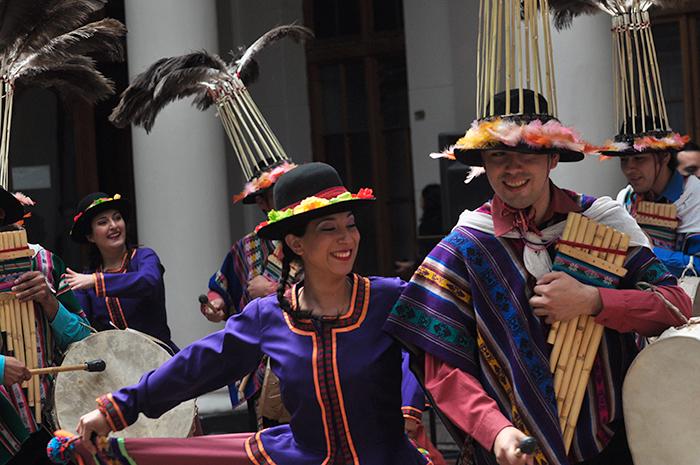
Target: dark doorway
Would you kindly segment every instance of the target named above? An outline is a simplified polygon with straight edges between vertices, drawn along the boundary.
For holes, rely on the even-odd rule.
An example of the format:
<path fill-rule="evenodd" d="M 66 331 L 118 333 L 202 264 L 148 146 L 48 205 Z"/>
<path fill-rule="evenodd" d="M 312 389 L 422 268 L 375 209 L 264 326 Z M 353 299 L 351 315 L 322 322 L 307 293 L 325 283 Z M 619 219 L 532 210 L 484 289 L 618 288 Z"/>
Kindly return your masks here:
<path fill-rule="evenodd" d="M 373 187 L 378 200 L 357 220 L 363 235 L 356 269 L 363 274 L 392 274 L 396 260 L 414 259 L 415 255 L 415 225 L 413 177 L 411 155 L 408 94 L 402 0 L 305 0 L 305 22 L 316 32 L 316 40 L 307 43 L 307 56 L 314 159 L 328 163 L 337 169 L 347 186 L 354 191 L 363 187 Z"/>

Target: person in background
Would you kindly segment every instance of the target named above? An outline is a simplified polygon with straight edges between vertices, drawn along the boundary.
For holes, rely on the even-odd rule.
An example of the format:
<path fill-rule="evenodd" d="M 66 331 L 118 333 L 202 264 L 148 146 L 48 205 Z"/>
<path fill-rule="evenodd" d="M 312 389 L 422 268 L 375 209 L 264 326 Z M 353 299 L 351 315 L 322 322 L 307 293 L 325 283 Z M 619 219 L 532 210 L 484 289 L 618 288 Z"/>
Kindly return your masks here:
<path fill-rule="evenodd" d="M 172 340 L 168 325 L 165 301 L 164 269 L 154 249 L 132 246 L 127 243 L 127 223 L 130 211 L 129 204 L 118 193 L 111 197 L 101 192 L 95 192 L 85 197 L 79 202 L 70 235 L 71 239 L 82 244 L 89 244 L 91 261 L 88 273 L 79 273 L 67 268 L 65 280 L 76 295 L 93 326 L 99 330 L 132 328 L 160 340 L 174 353 L 179 350 Z"/>
<path fill-rule="evenodd" d="M 690 140 L 677 155 L 678 163 L 677 170 L 685 177 L 693 175 L 700 177 L 700 146 L 696 143 Z"/>
<path fill-rule="evenodd" d="M 2 280 L 14 280 L 11 290 L 20 302 L 33 301 L 37 333 L 37 357 L 38 367 L 47 367 L 59 364 L 63 352 L 69 344 L 83 339 L 90 334 L 88 321 L 77 300 L 62 277 L 66 268 L 60 257 L 37 244 L 27 244 L 33 252 L 32 263 L 33 270 L 19 275 L 3 275 Z M 39 424 L 34 408 L 30 408 L 26 390 L 22 388 L 21 383 L 31 378 L 28 368 L 11 352 L 3 338 L 0 359 L 0 447 L 0 465 L 37 465 L 50 463 L 45 453 L 45 444 L 50 438 L 49 432 L 55 429 L 52 403 L 47 399 L 53 391 L 53 376 L 40 374 L 42 416 Z M 34 202 L 22 193 L 11 194 L 0 187 L 0 233 L 22 229 L 24 208 L 34 206 Z"/>

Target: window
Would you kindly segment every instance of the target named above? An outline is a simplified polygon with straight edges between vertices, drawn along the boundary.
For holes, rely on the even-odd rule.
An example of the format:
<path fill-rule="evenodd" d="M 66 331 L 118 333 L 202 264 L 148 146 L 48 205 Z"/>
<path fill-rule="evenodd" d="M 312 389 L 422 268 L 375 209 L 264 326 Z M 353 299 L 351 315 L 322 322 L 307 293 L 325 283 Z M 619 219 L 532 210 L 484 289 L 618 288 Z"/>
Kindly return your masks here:
<path fill-rule="evenodd" d="M 378 200 L 357 219 L 362 234 L 362 244 L 356 268 L 362 274 L 393 274 L 395 261 L 415 258 L 415 222 L 408 108 L 408 90 L 406 70 L 402 1 L 395 0 L 306 0 L 305 5 L 306 24 L 314 26 L 317 39 L 307 44 L 314 159 L 328 163 L 335 167 L 348 187 L 354 191 L 363 187 L 373 187 Z"/>

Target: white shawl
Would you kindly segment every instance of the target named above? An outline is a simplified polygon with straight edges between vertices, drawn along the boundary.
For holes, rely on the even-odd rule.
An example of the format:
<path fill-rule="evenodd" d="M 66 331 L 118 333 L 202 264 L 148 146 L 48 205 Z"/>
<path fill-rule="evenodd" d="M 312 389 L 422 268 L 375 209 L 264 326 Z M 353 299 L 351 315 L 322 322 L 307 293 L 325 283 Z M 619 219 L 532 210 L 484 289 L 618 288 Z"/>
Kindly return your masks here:
<path fill-rule="evenodd" d="M 636 247 L 641 246 L 651 248 L 650 242 L 647 237 L 627 211 L 617 202 L 608 197 L 602 197 L 595 200 L 593 204 L 581 214 L 591 219 L 625 233 L 630 236 L 630 247 Z M 525 246 L 523 253 L 523 260 L 526 268 L 531 275 L 538 278 L 552 270 L 552 263 L 549 255 L 544 247 L 534 247 Z M 523 237 L 519 231 L 513 230 L 502 236 L 506 238 L 524 239 L 531 244 L 544 246 L 562 235 L 566 221 L 562 221 L 544 229 L 541 236 L 529 231 Z M 461 215 L 455 227 L 465 226 L 489 234 L 495 234 L 492 215 L 476 211 L 465 210 Z"/>

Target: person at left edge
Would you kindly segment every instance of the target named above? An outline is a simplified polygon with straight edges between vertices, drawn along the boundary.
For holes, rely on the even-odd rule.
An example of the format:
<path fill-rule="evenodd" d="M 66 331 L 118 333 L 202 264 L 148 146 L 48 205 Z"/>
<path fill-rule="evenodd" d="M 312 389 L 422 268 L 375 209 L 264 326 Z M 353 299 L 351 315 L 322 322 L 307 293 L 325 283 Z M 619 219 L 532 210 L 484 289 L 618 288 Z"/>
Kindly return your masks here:
<path fill-rule="evenodd" d="M 16 283 L 11 289 L 20 301 L 33 301 L 35 305 L 35 315 L 37 334 L 37 367 L 47 367 L 60 363 L 61 353 L 71 343 L 81 340 L 90 334 L 88 322 L 75 297 L 61 277 L 66 268 L 61 258 L 37 244 L 27 244 L 34 253 L 32 257 L 32 270 L 17 276 L 5 275 L 11 279 L 16 279 Z M 44 450 L 46 441 L 50 438 L 48 431 L 54 430 L 52 406 L 46 397 L 52 392 L 53 378 L 49 375 L 41 375 L 41 392 L 42 414 L 41 424 L 37 423 L 34 408 L 30 408 L 27 396 L 20 383 L 29 379 L 28 368 L 14 356 L 10 355 L 7 346 L 2 343 L 0 359 L 0 446 L 0 465 L 36 465 L 48 463 Z M 19 230 L 24 210 L 22 205 L 35 205 L 31 199 L 19 193 L 14 196 L 0 187 L 0 223 L 2 232 Z"/>
<path fill-rule="evenodd" d="M 149 248 L 131 246 L 127 243 L 126 224 L 129 218 L 130 210 L 128 202 L 118 194 L 111 197 L 102 192 L 96 192 L 84 197 L 79 203 L 70 236 L 75 242 L 90 244 L 91 261 L 89 274 L 78 273 L 69 268 L 66 272 L 66 282 L 75 293 L 93 326 L 99 330 L 132 328 L 156 338 L 166 344 L 174 353 L 179 350 L 171 339 L 171 333 L 167 323 L 163 274 L 165 270 L 154 250 Z"/>

